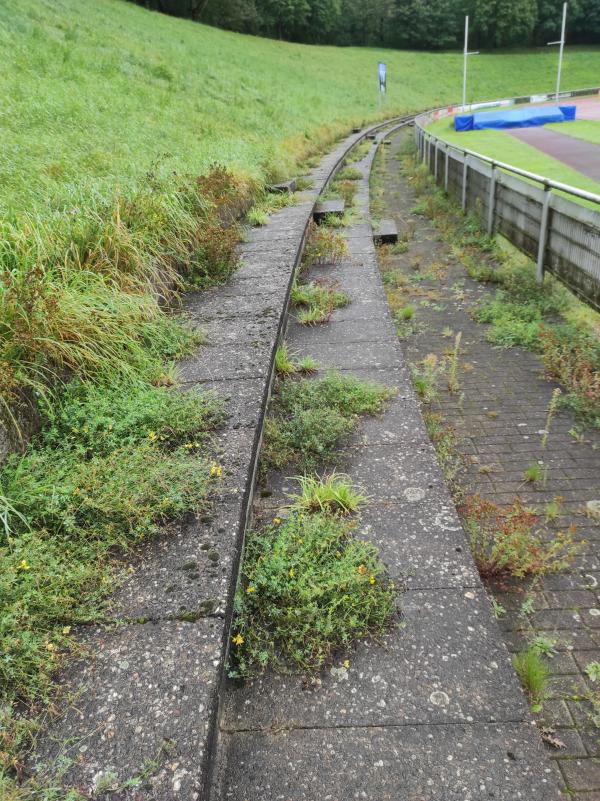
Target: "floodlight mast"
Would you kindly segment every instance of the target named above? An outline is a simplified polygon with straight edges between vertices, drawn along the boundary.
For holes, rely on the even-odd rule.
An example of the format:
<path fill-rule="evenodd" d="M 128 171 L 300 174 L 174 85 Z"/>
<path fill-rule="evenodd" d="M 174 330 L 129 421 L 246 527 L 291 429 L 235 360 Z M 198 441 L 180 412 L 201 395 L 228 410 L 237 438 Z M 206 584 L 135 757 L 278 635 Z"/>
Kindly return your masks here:
<path fill-rule="evenodd" d="M 466 109 L 467 77 L 467 68 L 468 56 L 479 54 L 479 51 L 475 51 L 469 52 L 468 49 L 469 23 L 469 18 L 468 14 L 465 18 L 464 48 L 463 73 L 463 82 L 462 107 L 464 112 Z"/>
<path fill-rule="evenodd" d="M 554 99 L 559 100 L 561 78 L 562 64 L 565 41 L 567 11 L 568 3 L 564 1 L 563 8 L 561 34 L 561 38 L 560 40 L 547 43 L 548 46 L 559 45 L 559 55 L 556 90 Z"/>

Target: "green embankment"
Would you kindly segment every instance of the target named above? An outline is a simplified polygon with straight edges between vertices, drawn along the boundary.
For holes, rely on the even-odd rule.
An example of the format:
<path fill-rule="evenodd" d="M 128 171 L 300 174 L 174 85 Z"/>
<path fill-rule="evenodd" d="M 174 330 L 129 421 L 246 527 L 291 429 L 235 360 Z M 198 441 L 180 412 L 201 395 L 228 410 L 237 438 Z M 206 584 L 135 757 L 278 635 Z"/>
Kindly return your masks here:
<path fill-rule="evenodd" d="M 0 93 L 3 109 L 0 125 L 3 147 L 0 156 L 0 213 L 78 206 L 89 201 L 93 194 L 129 193 L 153 165 L 163 170 L 204 171 L 215 161 L 259 176 L 290 173 L 293 159 L 318 148 L 356 122 L 455 100 L 460 96 L 461 55 L 457 53 L 422 53 L 297 45 L 239 35 L 152 13 L 122 0 L 23 0 L 0 5 Z M 552 89 L 556 56 L 544 50 L 483 54 L 472 64 L 469 95 L 474 99 Z M 600 64 L 600 48 L 572 48 L 564 68 L 563 85 L 580 86 L 595 82 Z M 388 63 L 389 94 L 380 108 L 376 88 L 376 68 L 379 58 Z"/>

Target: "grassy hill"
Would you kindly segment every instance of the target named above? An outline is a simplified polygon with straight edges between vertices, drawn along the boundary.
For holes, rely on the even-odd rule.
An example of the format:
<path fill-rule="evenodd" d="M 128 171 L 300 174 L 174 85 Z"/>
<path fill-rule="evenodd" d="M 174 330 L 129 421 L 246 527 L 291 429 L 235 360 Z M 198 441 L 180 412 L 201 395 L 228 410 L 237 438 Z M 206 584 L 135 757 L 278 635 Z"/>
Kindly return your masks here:
<path fill-rule="evenodd" d="M 239 35 L 149 12 L 123 0 L 23 0 L 0 4 L 0 94 L 3 112 L 0 116 L 0 215 L 34 209 L 43 213 L 88 202 L 91 196 L 128 193 L 152 166 L 201 173 L 216 161 L 257 176 L 283 176 L 293 171 L 293 162 L 322 147 L 357 122 L 456 100 L 460 95 L 462 56 L 457 53 L 419 53 L 297 45 Z M 544 49 L 536 51 L 481 55 L 471 61 L 470 96 L 478 99 L 522 92 L 551 90 L 554 81 L 556 54 Z M 572 49 L 568 51 L 564 69 L 563 86 L 581 86 L 596 82 L 600 64 L 600 49 Z M 376 65 L 380 58 L 388 63 L 389 93 L 381 107 L 376 89 Z"/>
<path fill-rule="evenodd" d="M 0 4 L 0 231 L 0 427 L 13 431 L 35 406 L 41 430 L 0 467 L 0 745 L 0 798 L 58 798 L 35 787 L 17 788 L 22 748 L 28 743 L 29 726 L 13 710 L 52 697 L 53 675 L 73 641 L 72 626 L 97 619 L 114 581 L 113 553 L 154 534 L 163 521 L 202 507 L 213 470 L 203 449 L 205 438 L 223 414 L 210 400 L 169 391 L 178 378 L 172 361 L 201 342 L 161 302 L 177 282 L 201 288 L 225 280 L 235 266 L 234 250 L 240 230 L 225 224 L 243 204 L 259 197 L 263 180 L 296 172 L 298 165 L 358 123 L 455 100 L 460 93 L 461 55 L 309 47 L 246 37 L 155 14 L 123 0 L 22 0 Z M 552 89 L 556 55 L 545 51 L 482 55 L 473 62 L 471 92 L 477 98 Z M 569 50 L 563 85 L 580 86 L 594 82 L 600 66 L 600 50 Z M 379 58 L 389 65 L 389 94 L 380 105 L 375 78 Z"/>

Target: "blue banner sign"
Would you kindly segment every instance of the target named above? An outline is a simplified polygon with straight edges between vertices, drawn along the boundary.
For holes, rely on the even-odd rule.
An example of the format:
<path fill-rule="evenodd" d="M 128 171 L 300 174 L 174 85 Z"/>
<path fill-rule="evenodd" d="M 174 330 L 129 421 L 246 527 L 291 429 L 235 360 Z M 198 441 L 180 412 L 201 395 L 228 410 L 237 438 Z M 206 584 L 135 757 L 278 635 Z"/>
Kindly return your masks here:
<path fill-rule="evenodd" d="M 386 91 L 386 64 L 383 62 L 379 62 L 378 66 L 379 86 L 380 92 L 385 93 Z"/>

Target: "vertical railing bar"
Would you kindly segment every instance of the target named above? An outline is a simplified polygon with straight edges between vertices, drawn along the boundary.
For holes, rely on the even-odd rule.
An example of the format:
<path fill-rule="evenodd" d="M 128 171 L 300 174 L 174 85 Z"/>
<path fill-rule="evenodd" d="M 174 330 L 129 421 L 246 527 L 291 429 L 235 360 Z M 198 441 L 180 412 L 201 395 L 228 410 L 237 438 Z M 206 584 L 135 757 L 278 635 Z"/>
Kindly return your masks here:
<path fill-rule="evenodd" d="M 496 186 L 496 171 L 495 162 L 492 162 L 491 170 L 488 205 L 488 219 L 487 232 L 489 236 L 493 236 L 494 230 L 495 202 Z"/>
<path fill-rule="evenodd" d="M 540 227 L 537 258 L 536 273 L 536 280 L 538 284 L 542 284 L 544 276 L 544 261 L 548 236 L 548 225 L 550 205 L 552 197 L 551 188 L 545 184 Z"/>
<path fill-rule="evenodd" d="M 468 163 L 468 155 L 464 152 L 463 172 L 462 183 L 462 198 L 461 203 L 463 211 L 466 212 L 467 192 Z"/>

